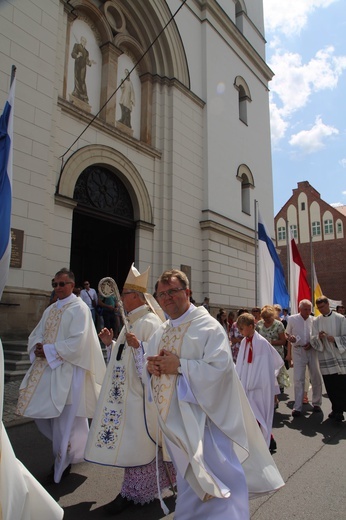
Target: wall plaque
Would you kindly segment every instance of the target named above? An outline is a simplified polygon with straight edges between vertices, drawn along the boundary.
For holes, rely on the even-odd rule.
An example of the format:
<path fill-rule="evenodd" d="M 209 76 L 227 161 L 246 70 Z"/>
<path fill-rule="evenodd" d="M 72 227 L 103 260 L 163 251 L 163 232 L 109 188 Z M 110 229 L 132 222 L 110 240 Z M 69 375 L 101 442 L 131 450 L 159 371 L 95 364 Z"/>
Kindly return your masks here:
<path fill-rule="evenodd" d="M 24 232 L 25 231 L 11 228 L 11 250 L 10 267 L 15 268 L 21 268 L 22 266 L 23 248 Z"/>

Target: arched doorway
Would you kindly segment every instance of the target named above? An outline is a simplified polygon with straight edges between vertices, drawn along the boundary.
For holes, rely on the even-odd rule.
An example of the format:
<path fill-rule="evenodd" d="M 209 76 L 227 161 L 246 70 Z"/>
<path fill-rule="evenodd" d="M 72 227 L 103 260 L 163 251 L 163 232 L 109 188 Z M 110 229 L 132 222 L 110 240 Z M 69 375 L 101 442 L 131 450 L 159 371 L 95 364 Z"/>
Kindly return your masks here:
<path fill-rule="evenodd" d="M 121 289 L 134 258 L 135 244 L 135 227 L 133 205 L 129 194 L 125 186 L 114 171 L 98 165 L 93 165 L 86 168 L 78 178 L 75 187 L 73 197 L 78 203 L 74 211 L 72 229 L 70 266 L 76 277 L 76 282 L 79 286 L 87 278 L 93 287 L 96 288 L 100 279 L 106 276 L 113 277 Z"/>

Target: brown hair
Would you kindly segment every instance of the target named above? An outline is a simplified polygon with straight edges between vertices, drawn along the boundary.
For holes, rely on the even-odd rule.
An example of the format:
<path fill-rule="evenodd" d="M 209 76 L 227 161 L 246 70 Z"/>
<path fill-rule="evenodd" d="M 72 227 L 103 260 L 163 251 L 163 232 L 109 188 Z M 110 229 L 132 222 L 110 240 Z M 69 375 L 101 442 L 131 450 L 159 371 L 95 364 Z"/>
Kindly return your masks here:
<path fill-rule="evenodd" d="M 316 300 L 316 305 L 317 305 L 321 303 L 325 303 L 329 304 L 329 301 L 327 297 L 322 295 L 323 296 L 318 297 Z"/>
<path fill-rule="evenodd" d="M 168 270 L 164 271 L 158 279 L 155 285 L 155 290 L 157 293 L 157 288 L 159 283 L 170 283 L 172 278 L 175 277 L 179 280 L 182 285 L 183 289 L 189 289 L 189 281 L 185 273 L 179 270 L 175 269 L 170 269 L 172 270 Z"/>
<path fill-rule="evenodd" d="M 238 327 L 244 325 L 249 326 L 251 325 L 255 327 L 255 319 L 253 315 L 249 313 L 242 313 L 237 319 L 237 323 Z"/>

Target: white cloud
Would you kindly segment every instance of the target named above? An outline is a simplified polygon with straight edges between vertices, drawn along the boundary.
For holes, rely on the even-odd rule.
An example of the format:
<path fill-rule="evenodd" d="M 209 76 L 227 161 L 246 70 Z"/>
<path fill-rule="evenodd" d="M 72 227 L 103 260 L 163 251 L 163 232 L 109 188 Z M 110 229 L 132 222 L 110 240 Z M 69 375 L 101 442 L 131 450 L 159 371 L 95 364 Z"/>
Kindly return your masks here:
<path fill-rule="evenodd" d="M 272 143 L 274 144 L 280 141 L 285 135 L 288 126 L 288 122 L 285 119 L 281 113 L 280 109 L 274 104 L 270 102 L 270 109 L 271 131 L 271 135 Z"/>
<path fill-rule="evenodd" d="M 308 15 L 312 13 L 315 9 L 327 7 L 338 0 L 264 0 L 264 17 L 266 30 L 274 32 L 279 31 L 285 35 L 290 37 L 299 34 L 306 24 L 308 19 Z"/>
<path fill-rule="evenodd" d="M 324 124 L 320 116 L 317 116 L 314 126 L 309 130 L 304 130 L 296 134 L 292 135 L 289 141 L 289 144 L 294 147 L 300 148 L 303 153 L 308 154 L 313 153 L 325 147 L 325 141 L 327 138 L 338 134 L 339 132 L 336 128 Z"/>
<path fill-rule="evenodd" d="M 331 90 L 337 87 L 339 79 L 342 73 L 346 68 L 346 56 L 334 56 L 334 47 L 330 46 L 318 51 L 314 57 L 306 64 L 303 63 L 301 55 L 294 53 L 277 51 L 273 56 L 269 64 L 275 74 L 274 78 L 270 84 L 271 92 L 271 123 L 273 142 L 276 142 L 284 137 L 289 125 L 289 119 L 295 112 L 305 107 L 308 103 L 311 96 L 315 93 L 326 89 Z"/>
<path fill-rule="evenodd" d="M 346 66 L 346 56 L 334 56 L 334 48 L 331 46 L 317 52 L 315 56 L 307 64 L 303 64 L 301 55 L 294 53 L 282 53 L 278 52 L 273 56 L 269 65 L 273 70 L 275 75 L 270 85 L 272 94 L 277 95 L 282 104 L 282 114 L 288 116 L 293 112 L 305 106 L 308 102 L 309 98 L 313 92 L 317 92 L 326 89 L 332 89 L 337 86 L 339 78 Z"/>
<path fill-rule="evenodd" d="M 331 203 L 330 206 L 334 207 L 338 208 L 336 207 L 340 207 L 344 206 L 341 202 L 337 202 L 335 203 Z"/>
<path fill-rule="evenodd" d="M 343 168 L 346 168 L 346 158 L 344 158 L 340 160 L 339 163 Z M 345 192 L 342 193 L 345 194 L 346 194 L 346 190 Z"/>

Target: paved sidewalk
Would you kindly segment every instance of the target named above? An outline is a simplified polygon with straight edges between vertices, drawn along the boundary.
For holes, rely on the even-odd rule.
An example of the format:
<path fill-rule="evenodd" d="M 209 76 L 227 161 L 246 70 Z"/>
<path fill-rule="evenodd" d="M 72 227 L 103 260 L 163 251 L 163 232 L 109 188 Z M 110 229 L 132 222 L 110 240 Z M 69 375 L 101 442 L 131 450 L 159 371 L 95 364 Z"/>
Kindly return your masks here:
<path fill-rule="evenodd" d="M 17 404 L 19 388 L 22 380 L 12 381 L 5 383 L 4 388 L 4 397 L 3 416 L 2 420 L 5 427 L 8 428 L 20 424 L 26 423 L 32 421 L 32 419 L 19 416 L 15 414 L 15 409 Z"/>

